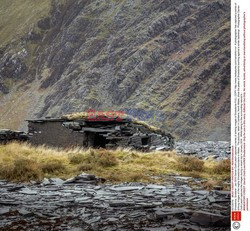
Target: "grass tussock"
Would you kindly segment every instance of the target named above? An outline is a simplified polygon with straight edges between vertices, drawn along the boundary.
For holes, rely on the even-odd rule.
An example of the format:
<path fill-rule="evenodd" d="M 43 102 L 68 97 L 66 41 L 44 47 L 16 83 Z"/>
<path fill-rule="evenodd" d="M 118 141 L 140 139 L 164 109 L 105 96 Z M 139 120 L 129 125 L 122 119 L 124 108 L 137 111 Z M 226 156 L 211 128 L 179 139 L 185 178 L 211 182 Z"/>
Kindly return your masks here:
<path fill-rule="evenodd" d="M 203 185 L 204 189 L 211 190 L 215 189 L 216 187 L 220 187 L 224 189 L 224 190 L 228 190 L 229 191 L 231 187 L 230 188 L 230 184 L 224 182 L 226 181 L 223 180 L 209 180 L 203 183 Z"/>
<path fill-rule="evenodd" d="M 192 171 L 196 171 L 200 172 L 203 171 L 204 165 L 204 161 L 199 159 L 195 157 L 194 157 L 183 156 L 178 158 L 177 168 L 181 171 L 188 171 L 188 172 Z"/>
<path fill-rule="evenodd" d="M 167 151 L 145 153 L 133 150 L 123 149 L 110 150 L 102 149 L 81 149 L 79 148 L 67 150 L 49 148 L 44 146 L 36 147 L 26 144 L 11 143 L 6 145 L 0 145 L 0 179 L 5 179 L 13 181 L 19 181 L 40 180 L 46 177 L 59 177 L 65 179 L 72 177 L 83 172 L 91 173 L 108 180 L 114 182 L 161 182 L 168 173 L 176 173 L 185 176 L 201 177 L 210 180 L 222 180 L 230 177 L 230 171 L 228 171 L 229 160 L 222 161 L 217 163 L 213 160 L 203 161 L 196 158 L 177 155 L 175 151 Z"/>
<path fill-rule="evenodd" d="M 99 151 L 92 149 L 88 151 L 90 152 L 84 153 L 78 153 L 73 155 L 69 157 L 71 165 L 72 164 L 82 164 L 82 166 L 87 166 L 85 167 L 93 169 L 93 167 L 111 167 L 117 165 L 118 165 L 118 161 L 112 151 L 101 149 L 97 150 Z"/>
<path fill-rule="evenodd" d="M 50 160 L 45 163 L 41 164 L 41 169 L 43 173 L 51 174 L 62 173 L 66 170 L 66 166 L 64 165 L 63 161 L 61 161 L 56 159 L 54 160 Z"/>
<path fill-rule="evenodd" d="M 230 174 L 231 168 L 231 163 L 229 159 L 225 159 L 227 160 L 223 160 L 218 163 L 213 167 L 213 171 L 218 174 L 226 173 Z"/>
<path fill-rule="evenodd" d="M 20 158 L 16 160 L 14 160 L 13 164 L 9 165 L 1 166 L 0 173 L 1 178 L 10 180 L 19 181 L 26 181 L 36 179 L 40 179 L 42 174 L 40 167 L 37 163 L 31 160 L 24 158 Z"/>

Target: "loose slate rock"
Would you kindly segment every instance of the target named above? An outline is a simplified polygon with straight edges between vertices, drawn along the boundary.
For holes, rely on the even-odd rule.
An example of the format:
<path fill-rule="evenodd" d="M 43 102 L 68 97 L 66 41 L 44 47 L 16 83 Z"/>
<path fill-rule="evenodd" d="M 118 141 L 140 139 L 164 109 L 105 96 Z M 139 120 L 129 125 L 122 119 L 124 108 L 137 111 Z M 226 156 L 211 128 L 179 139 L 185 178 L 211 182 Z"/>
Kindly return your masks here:
<path fill-rule="evenodd" d="M 11 209 L 7 207 L 5 208 L 0 208 L 0 216 L 8 214 L 10 210 Z"/>
<path fill-rule="evenodd" d="M 39 193 L 37 191 L 28 189 L 29 188 L 25 188 L 20 191 L 21 194 L 32 195 L 36 195 Z"/>
<path fill-rule="evenodd" d="M 25 209 L 19 209 L 17 210 L 19 214 L 25 217 L 33 216 L 34 214 L 34 213 L 29 211 Z"/>
<path fill-rule="evenodd" d="M 191 221 L 199 224 L 203 226 L 213 226 L 224 227 L 228 227 L 230 223 L 230 218 L 228 217 L 217 214 L 201 211 L 196 211 L 198 212 L 194 212 L 191 217 Z"/>
<path fill-rule="evenodd" d="M 112 201 L 108 204 L 112 207 L 122 207 L 131 206 L 135 204 L 133 201 L 128 201 L 124 200 L 118 201 L 120 200 L 116 201 Z"/>
<path fill-rule="evenodd" d="M 58 185 L 59 186 L 63 184 L 64 182 L 62 179 L 58 178 L 52 178 L 50 179 L 51 183 L 51 184 Z"/>
<path fill-rule="evenodd" d="M 162 209 L 158 208 L 156 209 L 155 210 L 156 218 L 158 218 L 159 219 L 168 217 L 170 215 L 177 215 L 186 213 L 190 213 L 191 211 L 187 209 L 183 208 L 178 208 Z"/>
<path fill-rule="evenodd" d="M 83 173 L 81 174 L 73 178 L 71 178 L 65 181 L 64 184 L 83 184 L 81 183 L 86 184 L 96 184 L 100 181 L 103 180 L 98 178 L 94 175 Z"/>
<path fill-rule="evenodd" d="M 140 190 L 144 188 L 145 187 L 137 186 L 125 186 L 121 187 L 111 187 L 110 190 L 115 191 L 121 191 L 119 192 L 125 191 L 129 191 Z"/>

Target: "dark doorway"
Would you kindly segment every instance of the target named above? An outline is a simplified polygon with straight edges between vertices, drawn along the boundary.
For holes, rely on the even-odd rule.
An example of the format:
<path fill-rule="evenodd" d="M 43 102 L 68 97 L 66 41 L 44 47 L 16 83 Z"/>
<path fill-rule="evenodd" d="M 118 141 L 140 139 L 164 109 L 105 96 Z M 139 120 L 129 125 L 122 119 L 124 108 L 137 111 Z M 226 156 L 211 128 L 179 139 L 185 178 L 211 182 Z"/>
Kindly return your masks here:
<path fill-rule="evenodd" d="M 149 143 L 149 137 L 144 137 L 146 138 L 142 138 L 142 139 L 141 142 L 142 140 L 142 145 L 148 145 Z"/>
<path fill-rule="evenodd" d="M 105 148 L 107 143 L 108 143 L 107 139 L 100 134 L 96 133 L 94 136 L 94 140 L 93 147 L 98 148 Z"/>

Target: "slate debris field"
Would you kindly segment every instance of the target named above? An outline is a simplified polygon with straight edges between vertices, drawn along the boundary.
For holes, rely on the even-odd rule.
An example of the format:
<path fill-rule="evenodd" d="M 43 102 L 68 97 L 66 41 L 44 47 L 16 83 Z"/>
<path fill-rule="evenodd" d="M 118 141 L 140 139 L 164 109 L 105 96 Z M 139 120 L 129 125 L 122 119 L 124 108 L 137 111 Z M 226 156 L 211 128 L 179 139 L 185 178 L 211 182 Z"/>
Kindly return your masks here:
<path fill-rule="evenodd" d="M 65 230 L 78 231 L 82 230 L 97 231 L 126 231 L 134 230 L 155 231 L 178 230 L 229 230 L 230 224 L 230 192 L 217 190 L 207 191 L 200 187 L 202 180 L 190 177 L 170 176 L 166 177 L 166 183 L 162 185 L 135 183 L 125 183 L 118 185 L 107 184 L 102 184 L 100 179 L 94 176 L 83 173 L 77 177 L 64 181 L 58 178 L 48 179 L 44 179 L 43 182 L 32 182 L 28 184 L 21 184 L 9 183 L 5 181 L 0 181 L 0 230 Z M 197 186 L 195 188 L 189 188 L 190 181 Z"/>
<path fill-rule="evenodd" d="M 217 160 L 221 160 L 230 158 L 231 151 L 230 142 L 224 141 L 202 141 L 198 142 L 190 141 L 176 141 L 175 144 L 175 148 L 178 153 L 186 155 L 192 155 L 202 159 L 206 159 L 210 156 Z"/>

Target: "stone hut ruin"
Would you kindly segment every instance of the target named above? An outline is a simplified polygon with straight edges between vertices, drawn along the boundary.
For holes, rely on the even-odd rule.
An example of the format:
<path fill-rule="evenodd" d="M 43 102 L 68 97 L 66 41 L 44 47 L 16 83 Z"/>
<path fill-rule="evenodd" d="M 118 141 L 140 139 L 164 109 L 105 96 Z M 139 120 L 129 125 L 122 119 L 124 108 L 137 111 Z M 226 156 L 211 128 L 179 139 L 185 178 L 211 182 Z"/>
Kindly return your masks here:
<path fill-rule="evenodd" d="M 28 133 L 30 137 L 30 142 L 35 145 L 46 145 L 66 148 L 78 146 L 100 148 L 129 147 L 142 150 L 171 150 L 174 146 L 174 140 L 173 136 L 162 131 L 143 122 L 134 120 L 128 117 L 115 117 L 109 120 L 106 116 L 92 118 L 90 119 L 85 116 L 73 116 L 64 116 L 60 118 L 49 118 L 32 120 L 28 120 Z"/>

